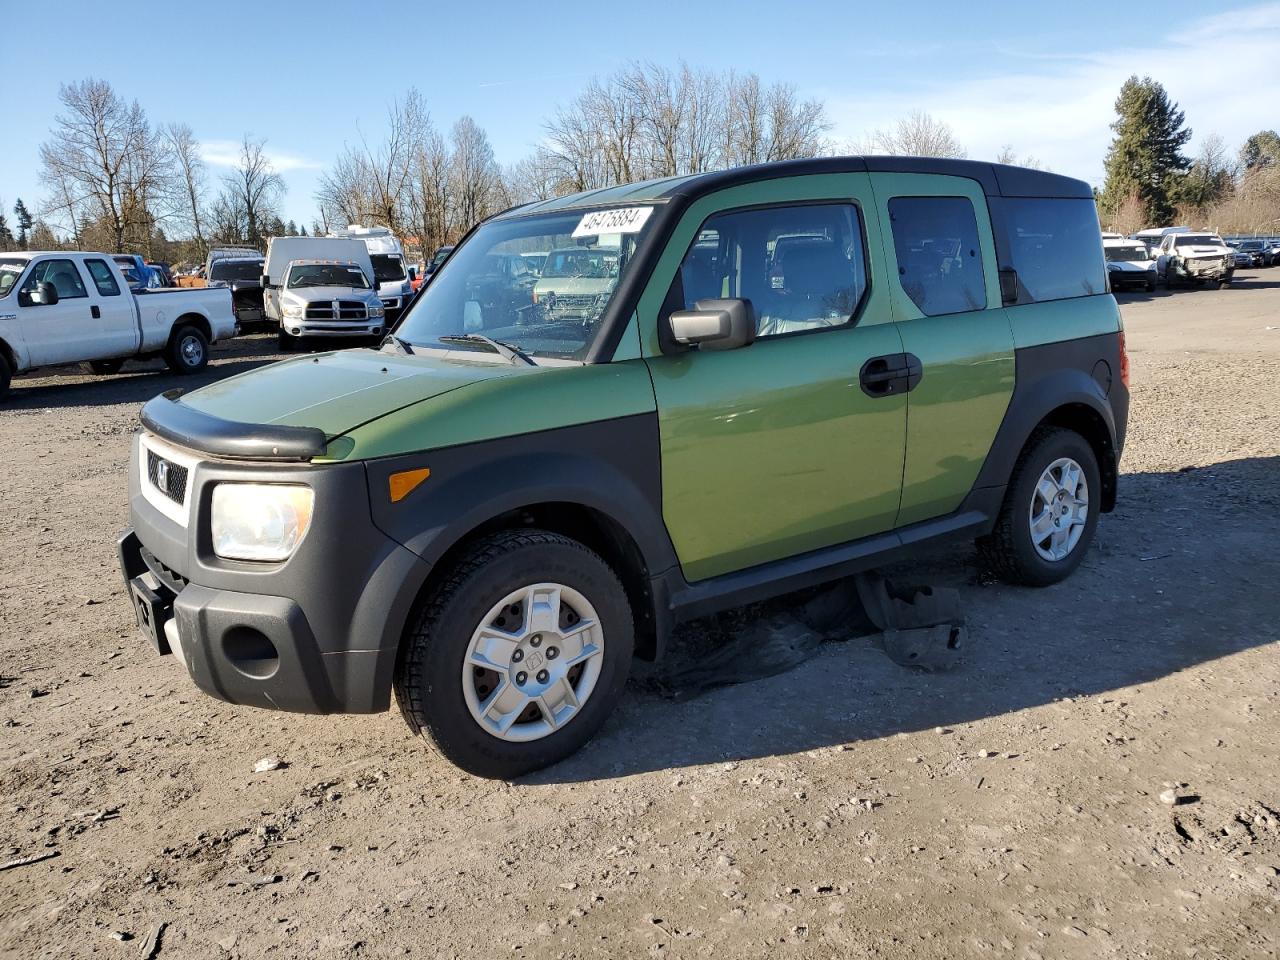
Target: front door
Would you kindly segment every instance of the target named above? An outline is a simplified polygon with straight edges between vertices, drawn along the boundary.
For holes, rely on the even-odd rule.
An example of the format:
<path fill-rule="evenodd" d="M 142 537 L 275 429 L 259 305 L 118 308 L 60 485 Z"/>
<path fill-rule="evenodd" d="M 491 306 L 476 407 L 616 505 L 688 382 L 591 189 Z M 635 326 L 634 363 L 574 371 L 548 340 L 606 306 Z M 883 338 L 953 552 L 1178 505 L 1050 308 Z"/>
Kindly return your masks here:
<path fill-rule="evenodd" d="M 23 282 L 20 294 L 18 313 L 22 334 L 34 366 L 72 362 L 93 355 L 100 327 L 100 309 L 76 263 L 71 258 L 47 257 L 36 261 Z M 25 296 L 35 292 L 39 283 L 50 282 L 58 292 L 58 302 L 54 304 L 24 304 Z"/>
<path fill-rule="evenodd" d="M 676 229 L 639 305 L 658 410 L 661 441 L 664 516 L 686 579 L 697 581 L 874 534 L 892 528 L 899 507 L 906 429 L 906 397 L 882 383 L 864 388 L 859 375 L 879 358 L 901 358 L 903 345 L 890 315 L 877 214 L 866 174 L 839 174 L 777 180 L 727 189 L 696 202 Z M 759 332 L 751 346 L 722 351 L 663 349 L 659 327 L 673 309 L 690 309 L 699 299 L 737 297 L 751 302 Z"/>
<path fill-rule="evenodd" d="M 908 433 L 901 505 L 897 527 L 946 515 L 958 508 L 977 478 L 1009 404 L 1014 386 L 1014 345 L 1009 317 L 1002 306 L 994 244 L 985 196 L 978 182 L 966 178 L 928 175 L 872 174 L 871 179 L 884 231 L 886 254 L 892 258 L 890 292 L 893 315 L 907 353 L 920 359 L 922 378 L 907 398 Z"/>

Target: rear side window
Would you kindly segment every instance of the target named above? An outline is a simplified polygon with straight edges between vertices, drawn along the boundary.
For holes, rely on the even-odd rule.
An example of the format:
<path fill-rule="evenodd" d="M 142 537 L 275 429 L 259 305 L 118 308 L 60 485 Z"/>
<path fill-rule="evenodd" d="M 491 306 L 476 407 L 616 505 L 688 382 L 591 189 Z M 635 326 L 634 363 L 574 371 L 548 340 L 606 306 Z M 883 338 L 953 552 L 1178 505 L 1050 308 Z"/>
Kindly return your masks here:
<path fill-rule="evenodd" d="M 117 296 L 120 292 L 118 285 L 108 266 L 102 259 L 87 259 L 85 265 L 99 294 L 103 296 Z"/>
<path fill-rule="evenodd" d="M 986 308 L 985 280 L 976 217 L 971 201 L 962 197 L 898 197 L 889 199 L 888 206 L 901 287 L 925 316 L 933 316 L 981 310 Z"/>
<path fill-rule="evenodd" d="M 1001 269 L 1012 268 L 1018 277 L 1016 303 L 1038 302 L 1106 293 L 1106 271 L 1095 202 L 1089 199 L 1021 198 L 991 198 L 992 215 L 996 226 L 996 242 Z"/>
<path fill-rule="evenodd" d="M 862 221 L 857 206 L 844 202 L 744 209 L 717 214 L 706 220 L 683 260 L 677 279 L 681 286 L 679 301 L 689 310 L 701 299 L 738 298 L 752 302 L 757 322 L 757 335 L 762 338 L 839 327 L 852 323 L 868 289 Z"/>

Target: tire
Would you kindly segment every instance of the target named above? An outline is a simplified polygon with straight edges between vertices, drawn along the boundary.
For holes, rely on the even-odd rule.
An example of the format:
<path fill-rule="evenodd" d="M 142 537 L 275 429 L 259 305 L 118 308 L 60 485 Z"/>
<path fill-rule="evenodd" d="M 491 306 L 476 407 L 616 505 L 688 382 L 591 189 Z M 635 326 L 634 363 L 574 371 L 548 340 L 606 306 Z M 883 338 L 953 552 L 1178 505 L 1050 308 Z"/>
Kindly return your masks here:
<path fill-rule="evenodd" d="M 295 352 L 300 349 L 300 345 L 299 338 L 292 336 L 282 327 L 278 331 L 278 347 L 281 352 Z"/>
<path fill-rule="evenodd" d="M 543 530 L 504 531 L 481 539 L 468 548 L 416 610 L 405 636 L 395 683 L 397 700 L 407 724 L 447 759 L 469 773 L 482 777 L 508 779 L 554 764 L 580 749 L 600 728 L 623 692 L 634 648 L 633 617 L 623 587 L 613 570 L 598 556 L 577 541 Z M 554 587 L 558 613 L 544 612 L 557 626 L 531 628 L 529 611 L 536 605 L 549 604 Z M 506 628 L 521 638 L 513 649 L 502 639 L 485 644 L 480 632 L 487 624 L 491 633 Z M 508 661 L 494 671 L 475 666 L 483 646 L 489 662 Z M 545 710 L 526 696 L 539 691 L 553 699 Z M 562 692 L 571 687 L 582 702 L 575 708 Z M 578 620 L 575 606 L 586 611 Z"/>
<path fill-rule="evenodd" d="M 1080 565 L 1094 536 L 1099 516 L 1102 492 L 1099 467 L 1092 446 L 1080 435 L 1064 428 L 1044 427 L 1033 433 L 1013 472 L 994 530 L 977 541 L 980 555 L 986 568 L 1007 582 L 1031 586 L 1047 586 L 1065 579 Z M 1058 526 L 1046 527 L 1050 539 L 1037 546 L 1032 529 L 1032 510 L 1053 515 L 1038 488 L 1047 471 L 1064 460 L 1078 465 L 1084 484 L 1083 488 L 1076 486 L 1072 492 L 1077 495 L 1083 492 L 1086 503 L 1081 517 L 1075 500 L 1063 500 L 1060 505 L 1071 512 L 1061 518 L 1069 521 L 1065 533 L 1065 555 L 1052 559 L 1041 552 L 1043 548 L 1057 545 L 1056 538 L 1064 531 Z M 1058 484 L 1054 474 L 1050 474 L 1051 489 Z M 1072 524 L 1069 519 L 1081 519 L 1082 523 Z M 1045 511 L 1037 510 L 1037 505 L 1044 505 Z"/>
<path fill-rule="evenodd" d="M 1153 280 L 1145 284 L 1145 291 L 1148 293 L 1154 293 L 1156 289 L 1156 284 Z"/>
<path fill-rule="evenodd" d="M 209 357 L 209 342 L 203 332 L 193 325 L 184 324 L 173 331 L 164 352 L 164 360 L 171 371 L 183 375 L 198 373 L 207 366 Z"/>
<path fill-rule="evenodd" d="M 91 360 L 82 365 L 87 372 L 100 376 L 111 375 L 118 373 L 121 369 L 125 361 L 124 358 Z"/>
<path fill-rule="evenodd" d="M 12 370 L 8 358 L 2 350 L 0 350 L 0 401 L 8 397 L 12 378 Z"/>
<path fill-rule="evenodd" d="M 1231 285 L 1232 281 L 1230 280 L 1223 280 L 1218 283 L 1218 289 L 1222 290 L 1229 289 Z"/>

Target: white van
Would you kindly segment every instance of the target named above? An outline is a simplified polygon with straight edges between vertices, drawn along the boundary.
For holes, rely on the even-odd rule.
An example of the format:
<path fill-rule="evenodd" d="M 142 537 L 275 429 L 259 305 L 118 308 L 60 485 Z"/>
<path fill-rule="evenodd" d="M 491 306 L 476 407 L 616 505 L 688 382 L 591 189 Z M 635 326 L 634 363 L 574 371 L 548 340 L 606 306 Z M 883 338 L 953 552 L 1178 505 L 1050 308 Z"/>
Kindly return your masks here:
<path fill-rule="evenodd" d="M 365 244 L 373 266 L 373 277 L 389 323 L 394 321 L 412 296 L 412 274 L 405 261 L 401 243 L 387 227 L 366 227 L 351 223 L 344 229 L 330 231 L 328 237 L 361 240 Z"/>

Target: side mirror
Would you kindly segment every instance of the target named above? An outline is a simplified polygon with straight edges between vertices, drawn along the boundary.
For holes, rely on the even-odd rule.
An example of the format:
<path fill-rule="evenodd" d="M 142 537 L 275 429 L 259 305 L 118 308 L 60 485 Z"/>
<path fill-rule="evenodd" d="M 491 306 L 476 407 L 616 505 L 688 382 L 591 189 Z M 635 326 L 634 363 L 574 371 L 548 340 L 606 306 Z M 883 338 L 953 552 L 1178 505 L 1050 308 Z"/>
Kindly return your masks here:
<path fill-rule="evenodd" d="M 30 295 L 30 301 L 32 305 L 54 305 L 58 303 L 59 297 L 55 286 L 51 282 L 45 281 L 39 283 L 36 288 Z"/>
<path fill-rule="evenodd" d="M 688 346 L 696 345 L 705 350 L 725 350 L 751 345 L 756 336 L 756 326 L 753 309 L 749 301 L 741 299 L 704 299 L 696 302 L 694 310 L 674 311 L 669 318 L 671 335 L 676 342 Z"/>
<path fill-rule="evenodd" d="M 261 284 L 264 290 L 270 287 L 271 283 L 269 276 L 264 273 L 261 278 Z"/>
<path fill-rule="evenodd" d="M 407 273 L 408 279 L 411 283 L 416 280 L 416 269 L 413 267 L 409 267 Z"/>

